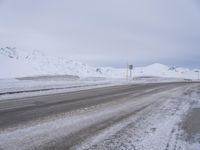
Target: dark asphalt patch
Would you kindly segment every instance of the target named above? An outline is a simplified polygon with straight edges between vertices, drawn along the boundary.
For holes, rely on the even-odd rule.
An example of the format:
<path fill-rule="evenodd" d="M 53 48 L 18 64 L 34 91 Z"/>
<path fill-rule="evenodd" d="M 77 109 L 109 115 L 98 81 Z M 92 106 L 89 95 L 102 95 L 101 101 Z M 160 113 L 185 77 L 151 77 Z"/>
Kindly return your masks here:
<path fill-rule="evenodd" d="M 185 140 L 189 141 L 193 141 L 197 135 L 200 135 L 200 108 L 193 108 L 192 110 L 187 117 L 185 122 L 184 123 L 183 128 L 187 134 L 187 139 Z"/>

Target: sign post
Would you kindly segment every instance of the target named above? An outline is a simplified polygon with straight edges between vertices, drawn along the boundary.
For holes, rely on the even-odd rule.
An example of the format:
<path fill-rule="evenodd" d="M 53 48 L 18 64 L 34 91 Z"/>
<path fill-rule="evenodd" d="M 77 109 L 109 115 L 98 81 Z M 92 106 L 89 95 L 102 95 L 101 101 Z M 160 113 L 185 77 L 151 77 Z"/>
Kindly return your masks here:
<path fill-rule="evenodd" d="M 132 75 L 133 65 L 131 65 L 127 64 L 126 72 L 126 76 L 127 80 L 131 79 L 132 81 Z"/>
<path fill-rule="evenodd" d="M 199 80 L 199 72 L 200 74 L 199 70 L 194 71 L 197 73 L 197 80 Z"/>
<path fill-rule="evenodd" d="M 130 78 L 132 81 L 132 75 L 133 65 L 129 65 L 130 74 Z"/>

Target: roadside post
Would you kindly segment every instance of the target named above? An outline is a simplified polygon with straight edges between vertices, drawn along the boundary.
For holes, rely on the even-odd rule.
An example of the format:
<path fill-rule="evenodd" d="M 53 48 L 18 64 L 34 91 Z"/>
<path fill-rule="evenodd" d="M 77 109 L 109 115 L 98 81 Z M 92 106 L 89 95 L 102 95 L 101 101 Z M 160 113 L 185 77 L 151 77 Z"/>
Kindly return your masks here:
<path fill-rule="evenodd" d="M 199 72 L 200 74 L 199 70 L 196 70 L 195 73 L 197 73 L 197 80 L 199 80 Z"/>
<path fill-rule="evenodd" d="M 128 76 L 128 72 L 129 68 L 128 70 L 129 66 L 128 68 L 129 65 L 127 63 L 126 68 L 126 79 L 127 81 L 129 77 Z"/>
<path fill-rule="evenodd" d="M 132 81 L 132 75 L 133 65 L 131 64 L 127 64 L 126 69 L 126 79 L 129 80 L 131 79 Z"/>
<path fill-rule="evenodd" d="M 132 79 L 132 75 L 133 65 L 129 65 L 130 77 L 131 81 Z"/>

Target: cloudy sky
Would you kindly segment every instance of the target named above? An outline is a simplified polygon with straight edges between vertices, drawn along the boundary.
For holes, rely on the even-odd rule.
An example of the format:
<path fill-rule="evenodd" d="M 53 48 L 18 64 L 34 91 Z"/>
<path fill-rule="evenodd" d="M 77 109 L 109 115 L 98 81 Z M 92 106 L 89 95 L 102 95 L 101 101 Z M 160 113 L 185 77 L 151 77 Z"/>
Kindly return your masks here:
<path fill-rule="evenodd" d="M 200 67 L 200 0 L 0 0 L 0 43 L 1 47 L 7 46 L 16 47 L 29 50 L 34 49 L 41 50 L 48 54 L 52 55 L 63 56 L 72 59 L 78 60 L 96 66 L 107 66 L 122 67 L 127 63 L 132 63 L 136 66 L 140 66 L 150 64 L 156 62 L 163 63 L 169 65 L 192 67 Z"/>

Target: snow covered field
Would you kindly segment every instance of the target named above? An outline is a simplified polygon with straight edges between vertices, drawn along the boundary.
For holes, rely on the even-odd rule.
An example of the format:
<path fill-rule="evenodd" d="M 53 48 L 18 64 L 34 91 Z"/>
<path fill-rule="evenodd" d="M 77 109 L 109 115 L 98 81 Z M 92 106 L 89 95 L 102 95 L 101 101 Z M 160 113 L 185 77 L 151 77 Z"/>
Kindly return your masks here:
<path fill-rule="evenodd" d="M 124 64 L 124 68 L 100 67 L 95 67 L 76 61 L 70 60 L 66 58 L 62 57 L 55 57 L 49 56 L 37 50 L 30 51 L 26 50 L 26 51 L 20 49 L 9 47 L 0 48 L 0 59 L 2 63 L 0 65 L 0 78 L 8 78 L 23 77 L 39 75 L 75 75 L 81 77 L 97 77 L 116 78 L 125 79 L 127 71 L 125 70 L 126 64 Z M 156 76 L 168 78 L 197 79 L 197 73 L 194 72 L 200 69 L 191 69 L 180 67 L 168 66 L 156 63 L 151 65 L 142 67 L 138 67 L 134 66 L 133 73 L 133 77 L 144 76 Z"/>

